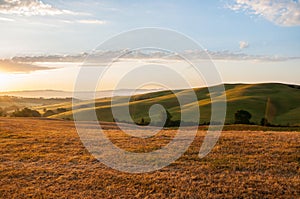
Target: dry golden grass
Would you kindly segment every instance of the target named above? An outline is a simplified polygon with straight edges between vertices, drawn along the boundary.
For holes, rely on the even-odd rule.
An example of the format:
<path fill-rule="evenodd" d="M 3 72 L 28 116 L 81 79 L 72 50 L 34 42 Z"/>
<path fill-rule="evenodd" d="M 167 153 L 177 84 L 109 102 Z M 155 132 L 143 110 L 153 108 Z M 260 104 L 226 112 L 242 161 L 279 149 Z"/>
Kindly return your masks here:
<path fill-rule="evenodd" d="M 111 169 L 94 159 L 82 145 L 72 122 L 51 120 L 12 118 L 0 118 L 0 198 L 238 198 L 300 198 L 300 132 L 273 132 L 229 131 L 223 132 L 219 141 L 211 153 L 203 159 L 198 159 L 198 152 L 205 132 L 199 131 L 195 140 L 187 152 L 176 162 L 161 170 L 144 174 L 128 174 Z M 173 136 L 175 130 L 165 130 L 153 138 L 149 138 L 149 142 L 141 144 L 141 140 L 129 138 L 107 124 L 107 132 L 117 145 L 133 151 L 149 151 L 162 146 Z"/>

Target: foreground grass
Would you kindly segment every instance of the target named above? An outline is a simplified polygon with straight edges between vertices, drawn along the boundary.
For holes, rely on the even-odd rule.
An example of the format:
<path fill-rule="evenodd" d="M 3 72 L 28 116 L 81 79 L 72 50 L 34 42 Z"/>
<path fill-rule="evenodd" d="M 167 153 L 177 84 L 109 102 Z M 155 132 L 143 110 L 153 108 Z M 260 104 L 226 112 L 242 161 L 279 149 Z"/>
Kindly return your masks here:
<path fill-rule="evenodd" d="M 12 118 L 0 118 L 0 198 L 230 198 L 234 197 L 269 198 L 300 198 L 300 132 L 242 131 L 225 131 L 211 153 L 203 159 L 198 159 L 198 154 L 205 132 L 200 130 L 195 140 L 186 153 L 176 162 L 161 170 L 144 174 L 129 174 L 116 171 L 107 167 L 93 158 L 82 145 L 72 122 L 51 120 Z M 113 126 L 107 125 L 106 132 L 116 145 L 135 152 L 142 152 L 154 150 L 164 145 L 171 139 L 175 132 L 174 130 L 166 130 L 142 143 L 140 139 L 133 139 L 126 136 Z"/>

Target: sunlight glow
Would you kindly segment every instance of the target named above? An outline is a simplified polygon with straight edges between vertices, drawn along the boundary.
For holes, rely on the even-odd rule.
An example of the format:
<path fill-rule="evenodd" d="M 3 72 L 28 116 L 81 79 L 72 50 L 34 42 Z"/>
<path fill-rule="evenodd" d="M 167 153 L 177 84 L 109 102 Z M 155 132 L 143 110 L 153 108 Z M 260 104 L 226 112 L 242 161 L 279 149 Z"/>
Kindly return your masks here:
<path fill-rule="evenodd" d="M 0 91 L 6 91 L 10 90 L 10 89 L 13 85 L 13 77 L 14 75 L 12 74 L 0 73 Z"/>

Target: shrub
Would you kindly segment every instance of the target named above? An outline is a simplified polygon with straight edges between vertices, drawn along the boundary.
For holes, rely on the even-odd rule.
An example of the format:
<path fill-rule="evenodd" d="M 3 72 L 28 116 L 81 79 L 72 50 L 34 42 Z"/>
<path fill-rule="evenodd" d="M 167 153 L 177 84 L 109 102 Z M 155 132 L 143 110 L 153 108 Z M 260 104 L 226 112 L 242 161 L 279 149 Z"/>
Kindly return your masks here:
<path fill-rule="evenodd" d="M 47 110 L 43 115 L 43 117 L 48 117 L 56 114 L 55 113 L 55 112 L 51 110 Z"/>
<path fill-rule="evenodd" d="M 25 108 L 21 110 L 22 111 L 17 110 L 13 113 L 12 114 L 13 117 L 41 117 L 41 115 L 38 111 L 29 109 L 30 108 Z"/>
<path fill-rule="evenodd" d="M 0 107 L 0 117 L 4 116 L 5 118 L 6 114 L 6 111 Z"/>
<path fill-rule="evenodd" d="M 248 111 L 243 110 L 239 110 L 235 113 L 234 117 L 235 115 L 235 124 L 250 124 L 250 120 L 252 116 Z"/>
<path fill-rule="evenodd" d="M 57 108 L 57 113 L 61 113 L 69 111 L 65 108 Z"/>
<path fill-rule="evenodd" d="M 267 119 L 266 118 L 262 118 L 260 122 L 261 126 L 271 126 L 271 125 Z"/>

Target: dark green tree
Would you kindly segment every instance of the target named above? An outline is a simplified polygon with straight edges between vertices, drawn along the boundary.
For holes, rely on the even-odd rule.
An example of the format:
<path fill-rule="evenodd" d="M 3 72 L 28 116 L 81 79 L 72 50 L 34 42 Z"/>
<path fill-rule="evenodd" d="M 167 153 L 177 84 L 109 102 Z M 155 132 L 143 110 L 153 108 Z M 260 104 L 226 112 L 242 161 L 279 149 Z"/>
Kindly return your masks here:
<path fill-rule="evenodd" d="M 57 113 L 61 113 L 69 111 L 65 108 L 57 108 Z"/>
<path fill-rule="evenodd" d="M 238 124 L 250 124 L 250 120 L 252 116 L 248 111 L 243 110 L 239 110 L 235 113 L 234 118 L 235 116 L 235 122 L 233 123 Z"/>
<path fill-rule="evenodd" d="M 271 125 L 267 119 L 266 118 L 262 118 L 260 122 L 260 125 L 263 126 L 270 126 Z"/>
<path fill-rule="evenodd" d="M 43 115 L 43 117 L 47 117 L 51 116 L 55 114 L 55 112 L 51 110 L 47 110 Z"/>
<path fill-rule="evenodd" d="M 145 122 L 144 118 L 141 118 L 141 120 L 140 124 L 143 125 L 145 124 Z"/>
<path fill-rule="evenodd" d="M 25 108 L 21 110 L 22 111 L 16 110 L 13 114 L 12 112 L 12 116 L 17 117 L 41 117 L 41 115 L 38 111 L 29 109 L 30 108 Z"/>

